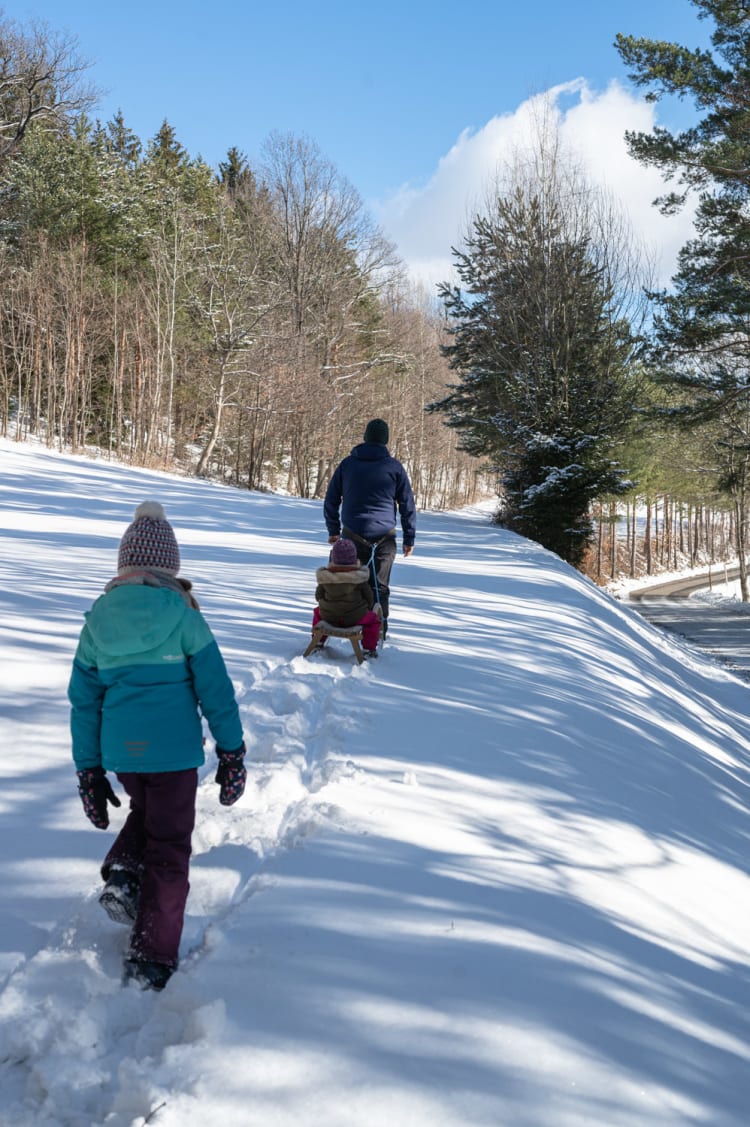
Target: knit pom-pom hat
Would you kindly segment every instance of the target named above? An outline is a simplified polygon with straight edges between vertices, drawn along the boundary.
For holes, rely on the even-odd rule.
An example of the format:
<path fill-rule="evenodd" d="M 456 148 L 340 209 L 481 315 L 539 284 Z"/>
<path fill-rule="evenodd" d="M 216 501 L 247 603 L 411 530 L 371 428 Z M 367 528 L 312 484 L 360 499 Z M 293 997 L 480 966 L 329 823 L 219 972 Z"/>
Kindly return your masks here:
<path fill-rule="evenodd" d="M 352 566 L 359 563 L 356 547 L 353 541 L 341 538 L 334 543 L 330 556 L 330 562 L 335 565 L 340 566 Z"/>
<path fill-rule="evenodd" d="M 166 518 L 163 506 L 159 502 L 148 501 L 140 504 L 136 509 L 134 519 L 125 532 L 120 543 L 118 557 L 118 574 L 123 575 L 142 569 L 159 571 L 175 577 L 180 569 L 180 556 L 177 541 L 173 530 Z"/>

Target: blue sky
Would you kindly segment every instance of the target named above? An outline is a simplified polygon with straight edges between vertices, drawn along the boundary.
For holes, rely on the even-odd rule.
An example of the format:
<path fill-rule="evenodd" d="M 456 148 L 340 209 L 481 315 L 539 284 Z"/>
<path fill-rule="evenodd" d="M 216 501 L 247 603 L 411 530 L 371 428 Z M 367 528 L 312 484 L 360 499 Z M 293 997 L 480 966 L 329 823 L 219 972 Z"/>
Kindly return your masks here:
<path fill-rule="evenodd" d="M 709 30 L 689 0 L 538 0 L 533 4 L 495 0 L 465 0 L 462 5 L 422 0 L 381 0 L 376 4 L 337 0 L 314 4 L 297 0 L 274 3 L 162 1 L 110 3 L 105 0 L 11 0 L 3 5 L 6 16 L 24 22 L 35 17 L 77 36 L 82 55 L 92 62 L 91 78 L 104 92 L 96 114 L 107 120 L 120 107 L 129 126 L 144 140 L 154 135 L 166 117 L 187 149 L 216 166 L 233 144 L 257 161 L 264 139 L 274 130 L 309 136 L 355 186 L 400 247 L 419 216 L 432 228 L 448 221 L 445 202 L 433 214 L 419 193 L 431 185 L 448 155 L 498 119 L 510 119 L 531 96 L 554 87 L 559 111 L 604 97 L 614 80 L 631 101 L 637 98 L 612 43 L 617 31 L 680 41 L 690 45 L 705 44 Z M 429 249 L 404 247 L 406 260 L 440 258 L 441 243 Z M 476 154 L 466 199 L 478 193 L 481 160 Z M 497 134 L 492 145 L 483 146 L 483 159 L 497 162 Z M 455 214 L 461 187 L 452 185 L 450 206 Z M 588 137 L 583 147 L 601 148 L 596 139 Z M 443 240 L 446 246 L 457 237 L 455 228 Z M 461 225 L 456 213 L 449 223 Z"/>

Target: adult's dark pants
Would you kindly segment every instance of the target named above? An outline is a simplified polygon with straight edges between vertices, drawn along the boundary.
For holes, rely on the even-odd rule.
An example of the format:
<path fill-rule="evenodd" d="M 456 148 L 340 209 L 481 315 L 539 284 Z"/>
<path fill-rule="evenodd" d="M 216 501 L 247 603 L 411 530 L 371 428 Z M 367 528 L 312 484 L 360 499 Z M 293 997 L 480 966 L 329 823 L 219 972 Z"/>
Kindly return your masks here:
<path fill-rule="evenodd" d="M 342 536 L 353 541 L 356 545 L 360 562 L 369 565 L 371 584 L 382 609 L 384 620 L 389 617 L 390 577 L 392 568 L 397 552 L 395 529 L 384 537 L 374 542 L 375 546 L 374 558 L 372 555 L 373 543 L 344 527 Z"/>
<path fill-rule="evenodd" d="M 139 906 L 130 941 L 130 956 L 150 960 L 176 967 L 189 887 L 189 864 L 198 778 L 197 769 L 151 773 L 117 773 L 117 777 L 130 797 L 130 813 L 101 866 L 105 882 L 112 866 L 120 866 L 139 875 L 141 886 Z"/>

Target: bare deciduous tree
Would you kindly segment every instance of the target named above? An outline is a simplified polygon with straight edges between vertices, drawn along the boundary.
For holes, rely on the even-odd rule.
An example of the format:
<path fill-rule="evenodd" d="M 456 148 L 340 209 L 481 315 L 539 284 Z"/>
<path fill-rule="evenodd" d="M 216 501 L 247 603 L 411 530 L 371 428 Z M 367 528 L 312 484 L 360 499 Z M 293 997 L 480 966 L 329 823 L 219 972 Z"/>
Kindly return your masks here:
<path fill-rule="evenodd" d="M 15 21 L 4 18 L 0 12 L 0 159 L 8 156 L 21 143 L 32 121 L 59 128 L 96 103 L 96 90 L 84 80 L 90 64 L 80 59 L 76 38 L 51 31 L 43 22 L 34 21 L 26 28 L 21 28 Z"/>

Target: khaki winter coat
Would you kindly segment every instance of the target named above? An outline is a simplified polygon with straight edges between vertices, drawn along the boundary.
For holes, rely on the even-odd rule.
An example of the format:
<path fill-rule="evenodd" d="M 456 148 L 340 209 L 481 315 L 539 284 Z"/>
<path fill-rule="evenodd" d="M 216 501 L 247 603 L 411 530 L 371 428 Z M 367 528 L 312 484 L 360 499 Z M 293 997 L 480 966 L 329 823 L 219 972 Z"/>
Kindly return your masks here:
<path fill-rule="evenodd" d="M 337 626 L 354 626 L 374 605 L 374 595 L 369 580 L 369 570 L 363 566 L 345 567 L 330 565 L 316 570 L 317 585 L 315 595 L 323 620 Z"/>

